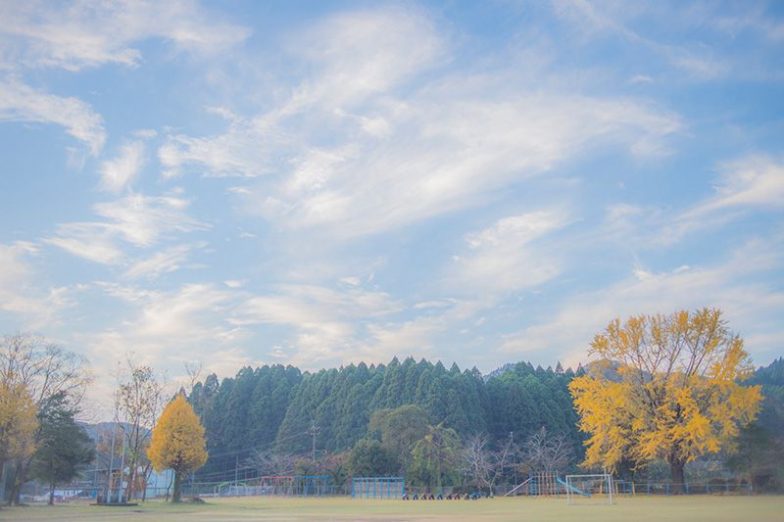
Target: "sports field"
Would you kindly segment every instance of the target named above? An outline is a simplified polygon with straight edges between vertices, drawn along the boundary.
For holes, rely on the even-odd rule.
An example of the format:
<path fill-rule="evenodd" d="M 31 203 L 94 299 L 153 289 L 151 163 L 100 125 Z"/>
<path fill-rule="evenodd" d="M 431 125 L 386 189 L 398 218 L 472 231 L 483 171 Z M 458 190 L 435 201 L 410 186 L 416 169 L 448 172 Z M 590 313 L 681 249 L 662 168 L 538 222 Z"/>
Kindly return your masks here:
<path fill-rule="evenodd" d="M 363 521 L 428 521 L 465 520 L 488 521 L 574 521 L 578 522 L 647 521 L 708 521 L 779 522 L 784 520 L 784 496 L 723 497 L 719 496 L 655 497 L 640 497 L 620 498 L 615 505 L 568 506 L 565 499 L 501 498 L 472 501 L 370 501 L 335 498 L 318 499 L 254 497 L 213 499 L 202 505 L 187 504 L 175 505 L 152 502 L 133 507 L 102 507 L 83 505 L 36 506 L 0 509 L 0 520 L 73 522 L 95 520 L 184 522 L 189 521 L 302 521 L 306 520 Z"/>

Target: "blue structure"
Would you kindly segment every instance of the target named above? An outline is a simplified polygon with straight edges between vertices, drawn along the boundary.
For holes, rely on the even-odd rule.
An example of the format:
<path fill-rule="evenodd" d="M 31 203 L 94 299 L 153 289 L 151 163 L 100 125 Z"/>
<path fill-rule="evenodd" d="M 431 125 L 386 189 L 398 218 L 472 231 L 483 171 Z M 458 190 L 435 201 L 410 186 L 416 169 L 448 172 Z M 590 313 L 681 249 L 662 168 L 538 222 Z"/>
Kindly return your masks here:
<path fill-rule="evenodd" d="M 403 477 L 355 477 L 352 481 L 352 487 L 351 494 L 352 498 L 392 499 L 401 499 L 405 494 L 405 482 Z"/>

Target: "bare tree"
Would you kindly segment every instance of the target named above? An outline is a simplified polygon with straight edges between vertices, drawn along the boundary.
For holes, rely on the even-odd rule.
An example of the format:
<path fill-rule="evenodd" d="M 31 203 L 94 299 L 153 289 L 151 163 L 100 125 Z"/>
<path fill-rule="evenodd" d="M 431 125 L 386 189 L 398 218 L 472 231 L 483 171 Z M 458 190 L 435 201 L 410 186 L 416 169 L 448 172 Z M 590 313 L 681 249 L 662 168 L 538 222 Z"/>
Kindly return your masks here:
<path fill-rule="evenodd" d="M 71 407 L 78 407 L 82 399 L 87 386 L 92 380 L 86 361 L 82 356 L 67 351 L 41 337 L 28 334 L 18 334 L 3 337 L 0 349 L 0 377 L 3 381 L 24 384 L 31 393 L 37 404 L 42 404 L 54 396 L 62 393 L 66 395 Z"/>
<path fill-rule="evenodd" d="M 512 464 L 514 457 L 519 451 L 510 436 L 497 451 L 490 451 L 489 446 L 489 439 L 487 435 L 479 434 L 468 439 L 462 453 L 464 474 L 472 478 L 478 487 L 488 489 L 492 494 L 498 481 Z"/>
<path fill-rule="evenodd" d="M 203 363 L 200 361 L 189 361 L 184 363 L 185 370 L 189 378 L 189 386 L 188 391 L 189 395 L 192 392 L 195 385 L 199 380 L 201 374 L 203 370 Z"/>
<path fill-rule="evenodd" d="M 276 453 L 271 451 L 264 452 L 256 450 L 246 461 L 246 465 L 255 468 L 260 476 L 283 475 L 290 475 L 294 473 L 296 459 L 293 455 L 289 454 Z"/>
<path fill-rule="evenodd" d="M 81 356 L 65 350 L 42 337 L 29 334 L 17 334 L 3 337 L 0 343 L 0 379 L 7 383 L 21 384 L 29 390 L 39 411 L 55 397 L 60 395 L 66 398 L 68 407 L 73 411 L 78 411 L 87 386 L 92 380 L 86 360 Z M 28 457 L 13 462 L 14 475 L 9 498 L 9 504 L 19 504 L 21 487 L 26 482 L 32 458 Z M 40 427 L 35 436 L 36 444 L 41 435 Z"/>
<path fill-rule="evenodd" d="M 154 372 L 150 366 L 136 365 L 129 356 L 126 362 L 126 369 L 120 380 L 118 391 L 119 411 L 128 427 L 125 431 L 129 470 L 128 485 L 126 492 L 126 499 L 134 498 L 140 477 L 146 481 L 152 466 L 146 456 L 146 449 L 149 443 L 151 431 L 161 410 L 164 385 L 163 379 Z"/>
<path fill-rule="evenodd" d="M 567 468 L 571 462 L 573 457 L 573 452 L 572 447 L 568 440 L 561 434 L 550 434 L 543 425 L 541 428 L 529 437 L 524 447 L 524 451 L 523 466 L 529 471 L 550 473 L 554 473 Z"/>

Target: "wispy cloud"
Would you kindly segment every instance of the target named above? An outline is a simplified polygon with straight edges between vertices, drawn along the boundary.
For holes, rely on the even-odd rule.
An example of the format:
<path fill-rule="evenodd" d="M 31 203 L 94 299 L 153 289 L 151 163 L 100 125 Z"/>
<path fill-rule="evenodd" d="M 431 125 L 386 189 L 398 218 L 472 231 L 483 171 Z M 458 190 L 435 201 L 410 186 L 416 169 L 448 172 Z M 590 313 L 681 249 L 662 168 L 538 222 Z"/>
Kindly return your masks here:
<path fill-rule="evenodd" d="M 100 393 L 110 392 L 116 384 L 110 370 L 130 355 L 136 363 L 150 365 L 160 371 L 167 371 L 169 377 L 179 375 L 185 362 L 197 360 L 204 362 L 206 371 L 215 371 L 222 375 L 231 375 L 244 364 L 259 364 L 258 360 L 244 348 L 248 336 L 245 331 L 226 322 L 226 310 L 236 304 L 236 296 L 211 284 L 200 283 L 183 285 L 171 291 L 149 290 L 141 287 L 120 285 L 113 283 L 96 283 L 95 287 L 127 307 L 122 311 L 124 319 L 97 331 L 77 333 L 75 337 L 94 366 L 106 370 L 98 377 L 90 397 L 98 402 L 102 401 Z"/>
<path fill-rule="evenodd" d="M 650 4 L 638 3 L 633 6 L 627 4 L 608 2 L 596 2 L 588 0 L 554 0 L 552 4 L 556 15 L 570 23 L 572 28 L 591 37 L 611 35 L 621 38 L 629 44 L 644 48 L 695 80 L 713 80 L 726 76 L 732 69 L 731 64 L 719 53 L 714 52 L 711 48 L 699 42 L 682 42 L 675 44 L 645 35 L 640 31 L 634 29 L 631 22 L 635 19 L 644 19 L 651 16 Z M 667 19 L 672 18 L 672 10 L 666 9 Z"/>
<path fill-rule="evenodd" d="M 656 244 L 672 244 L 680 241 L 687 236 L 701 230 L 715 229 L 728 223 L 742 219 L 745 215 L 762 212 L 779 211 L 784 207 L 784 164 L 769 156 L 747 156 L 718 166 L 719 175 L 718 183 L 714 186 L 712 195 L 674 215 L 657 212 L 643 214 L 642 217 L 654 221 L 659 231 L 654 239 Z"/>
<path fill-rule="evenodd" d="M 64 128 L 67 133 L 86 144 L 93 155 L 97 154 L 102 148 L 106 139 L 106 133 L 104 129 L 102 117 L 98 114 L 86 103 L 76 98 L 70 97 L 62 97 L 46 93 L 35 89 L 14 78 L 0 79 L 0 120 L 55 124 Z"/>
<path fill-rule="evenodd" d="M 776 319 L 784 305 L 784 293 L 758 281 L 781 266 L 782 256 L 780 249 L 759 240 L 751 240 L 740 246 L 734 255 L 717 264 L 688 267 L 678 267 L 668 272 L 652 272 L 636 267 L 625 278 L 599 290 L 572 295 L 553 310 L 541 312 L 542 319 L 532 321 L 531 325 L 502 339 L 501 350 L 510 357 L 527 358 L 533 353 L 545 360 L 550 352 L 570 354 L 565 361 L 572 365 L 585 360 L 586 349 L 592 338 L 614 318 L 643 313 L 668 313 L 680 309 L 693 309 L 705 306 L 719 307 L 724 310 L 732 328 L 738 332 L 775 333 L 770 339 L 781 339 L 784 334 L 781 323 Z M 777 345 L 762 344 L 748 347 L 755 353 L 775 352 Z"/>
<path fill-rule="evenodd" d="M 116 264 L 125 259 L 126 255 L 120 242 L 124 242 L 138 248 L 149 247 L 159 242 L 162 238 L 174 234 L 206 229 L 207 225 L 188 216 L 186 212 L 189 202 L 181 198 L 169 196 L 145 196 L 141 194 L 132 194 L 115 201 L 96 204 L 93 208 L 96 214 L 105 220 L 97 222 L 87 222 L 67 223 L 58 225 L 55 235 L 47 238 L 43 241 L 64 249 L 74 255 L 96 262 L 107 264 Z M 168 257 L 164 254 L 158 261 Z M 169 252 L 169 262 L 173 253 Z"/>
<path fill-rule="evenodd" d="M 177 245 L 158 252 L 147 258 L 134 262 L 125 273 L 125 276 L 129 278 L 138 278 L 142 277 L 151 278 L 156 278 L 164 274 L 179 270 L 187 260 L 192 249 L 192 245 Z"/>
<path fill-rule="evenodd" d="M 204 168 L 209 176 L 262 176 L 257 186 L 240 195 L 245 209 L 288 229 L 323 229 L 336 236 L 352 237 L 376 234 L 484 202 L 499 190 L 559 167 L 594 146 L 618 147 L 633 155 L 662 154 L 669 136 L 682 130 L 682 120 L 677 114 L 636 99 L 581 96 L 554 88 L 545 93 L 518 76 L 515 65 L 504 65 L 492 72 L 451 74 L 436 57 L 449 55 L 448 39 L 441 36 L 426 17 L 381 9 L 336 17 L 305 33 L 302 49 L 292 51 L 300 62 L 318 59 L 319 67 L 311 68 L 294 90 L 294 95 L 274 109 L 243 120 L 234 119 L 226 133 L 208 137 L 170 136 L 158 154 L 168 173 L 178 173 L 189 165 Z M 374 27 L 395 27 L 380 38 Z"/>
<path fill-rule="evenodd" d="M 460 292 L 475 295 L 496 296 L 534 287 L 551 279 L 560 273 L 559 263 L 552 249 L 542 248 L 532 243 L 546 235 L 562 228 L 569 222 L 566 212 L 555 210 L 528 213 L 504 218 L 499 220 L 492 226 L 477 233 L 469 234 L 466 238 L 468 248 L 466 252 L 455 258 L 451 273 L 447 279 L 446 286 Z"/>
<path fill-rule="evenodd" d="M 289 341 L 291 358 L 312 368 L 314 364 L 326 362 L 335 363 L 350 357 L 351 350 L 357 346 L 361 337 L 357 324 L 391 315 L 402 310 L 401 305 L 384 292 L 353 286 L 346 286 L 336 289 L 312 285 L 289 285 L 280 286 L 275 294 L 251 296 L 239 307 L 232 323 L 242 326 L 257 324 L 273 324 L 291 326 L 295 333 Z"/>
<path fill-rule="evenodd" d="M 0 34 L 4 34 L 3 57 L 6 61 L 31 67 L 55 67 L 73 71 L 110 63 L 132 66 L 138 65 L 142 59 L 141 51 L 133 45 L 150 38 L 159 38 L 171 43 L 176 50 L 206 54 L 220 53 L 242 41 L 249 36 L 249 30 L 239 25 L 223 21 L 200 6 L 198 2 L 189 0 L 175 0 L 163 3 L 150 1 L 135 1 L 105 2 L 90 0 L 66 4 L 37 1 L 5 3 L 0 11 Z"/>
<path fill-rule="evenodd" d="M 144 159 L 145 148 L 143 143 L 139 141 L 135 141 L 122 146 L 117 157 L 102 163 L 100 170 L 102 181 L 102 187 L 106 190 L 113 192 L 119 192 L 130 185 L 138 174 L 144 163 Z"/>
<path fill-rule="evenodd" d="M 34 279 L 38 277 L 37 272 L 30 265 L 31 259 L 39 254 L 39 249 L 34 243 L 20 241 L 9 244 L 0 244 L 0 312 L 6 312 L 14 314 L 17 319 L 17 324 L 23 324 L 28 328 L 39 328 L 46 324 L 51 324 L 57 321 L 57 313 L 66 307 L 72 304 L 69 294 L 69 289 L 65 287 L 54 287 L 41 290 L 40 285 L 34 284 Z"/>
<path fill-rule="evenodd" d="M 779 208 L 784 207 L 784 163 L 767 156 L 750 156 L 721 165 L 721 177 L 720 182 L 715 188 L 715 195 L 688 212 L 686 217 L 695 217 L 724 210 L 730 208 Z"/>

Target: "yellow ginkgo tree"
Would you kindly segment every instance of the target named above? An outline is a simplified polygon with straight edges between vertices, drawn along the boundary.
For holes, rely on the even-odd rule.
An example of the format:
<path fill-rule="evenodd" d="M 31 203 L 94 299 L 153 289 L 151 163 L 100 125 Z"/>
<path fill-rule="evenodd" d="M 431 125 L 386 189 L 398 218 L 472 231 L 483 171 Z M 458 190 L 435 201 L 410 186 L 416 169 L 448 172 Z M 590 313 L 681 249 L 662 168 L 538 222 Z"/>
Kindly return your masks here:
<path fill-rule="evenodd" d="M 740 428 L 753 420 L 758 412 L 761 395 L 759 386 L 744 387 L 738 384 L 754 370 L 741 338 L 728 330 L 720 310 L 705 308 L 694 312 L 680 311 L 668 316 L 634 316 L 622 323 L 617 319 L 611 322 L 604 332 L 594 338 L 589 352 L 596 360 L 586 375 L 574 379 L 569 386 L 580 421 L 580 429 L 587 433 L 585 466 L 614 469 L 624 458 L 642 466 L 655 459 L 665 459 L 669 465 L 674 488 L 677 493 L 684 482 L 684 465 L 702 455 L 723 450 L 733 451 Z"/>
<path fill-rule="evenodd" d="M 30 457 L 35 451 L 35 435 L 39 425 L 37 415 L 37 409 L 28 388 L 23 384 L 15 382 L 11 378 L 0 380 L 0 467 L 2 467 L 8 459 L 24 459 Z"/>
<path fill-rule="evenodd" d="M 204 465 L 208 456 L 204 434 L 205 430 L 193 409 L 186 399 L 184 393 L 179 393 L 165 408 L 153 430 L 147 454 L 155 470 L 160 471 L 171 468 L 174 472 L 174 484 L 172 502 L 179 502 L 181 498 L 181 485 L 183 477 Z"/>

